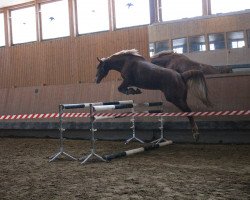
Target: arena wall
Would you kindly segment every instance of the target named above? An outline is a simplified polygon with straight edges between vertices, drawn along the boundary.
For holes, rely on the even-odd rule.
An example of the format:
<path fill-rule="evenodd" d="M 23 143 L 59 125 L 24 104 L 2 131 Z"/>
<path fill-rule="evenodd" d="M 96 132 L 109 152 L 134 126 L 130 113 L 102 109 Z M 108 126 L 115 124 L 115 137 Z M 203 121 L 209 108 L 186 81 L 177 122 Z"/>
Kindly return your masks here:
<path fill-rule="evenodd" d="M 139 95 L 125 95 L 116 90 L 121 82 L 122 81 L 118 80 L 116 81 L 106 81 L 100 84 L 90 83 L 80 83 L 64 85 L 56 85 L 40 86 L 24 87 L 0 89 L 0 94 L 2 98 L 0 100 L 0 108 L 1 114 L 19 114 L 42 113 L 47 113 L 58 112 L 58 104 L 97 102 L 109 101 L 126 100 L 132 99 L 137 103 L 156 101 L 164 101 L 164 112 L 180 112 L 177 108 L 171 104 L 165 101 L 163 94 L 159 91 L 143 90 L 143 93 Z M 236 73 L 238 74 L 214 75 L 207 76 L 207 80 L 209 91 L 209 96 L 213 104 L 213 107 L 207 108 L 190 92 L 188 96 L 188 103 L 193 111 L 210 111 L 245 110 L 250 108 L 250 95 L 249 91 L 250 79 L 250 73 Z M 236 119 L 233 117 L 211 117 L 207 119 L 201 118 L 201 120 L 231 120 Z M 71 112 L 88 112 L 88 110 L 74 110 Z M 186 118 L 180 118 L 179 120 L 186 120 Z M 168 120 L 177 120 L 172 118 Z"/>
<path fill-rule="evenodd" d="M 207 39 L 208 34 L 213 33 L 222 33 L 226 36 L 227 32 L 239 31 L 243 31 L 246 39 L 247 34 L 246 31 L 250 29 L 250 14 L 249 10 L 244 11 L 233 13 L 212 15 L 194 18 L 190 18 L 167 22 L 153 24 L 148 27 L 149 37 L 149 43 L 168 40 L 170 48 L 172 44 L 172 39 L 201 35 L 205 35 L 207 50 L 208 48 L 208 43 Z M 188 53 L 185 53 L 185 55 L 196 61 L 211 65 L 218 66 L 229 65 L 235 68 L 244 66 L 250 67 L 250 57 L 247 55 L 250 55 L 250 47 L 245 40 L 246 44 L 244 48 L 231 49 L 227 48 L 223 49 L 219 49 L 214 51 L 200 51 Z"/>
<path fill-rule="evenodd" d="M 93 82 L 96 71 L 96 67 L 98 63 L 96 57 L 104 57 L 109 56 L 118 51 L 125 49 L 130 49 L 134 48 L 138 49 L 143 56 L 148 57 L 148 32 L 146 26 L 112 31 L 93 34 L 89 34 L 77 37 L 69 37 L 60 39 L 16 45 L 15 46 L 0 48 L 0 88 L 25 87 L 47 85 L 58 85 Z M 117 79 L 117 75 L 112 74 L 106 81 Z"/>
<path fill-rule="evenodd" d="M 100 85 L 95 85 L 94 80 L 96 71 L 96 67 L 98 63 L 96 57 L 106 57 L 120 50 L 136 48 L 145 58 L 149 59 L 149 55 L 148 44 L 155 41 L 205 33 L 245 30 L 250 28 L 249 22 L 250 12 L 245 13 L 214 17 L 203 17 L 202 19 L 182 20 L 169 23 L 162 23 L 149 26 L 143 26 L 85 35 L 10 46 L 0 48 L 0 114 L 48 113 L 57 112 L 59 103 L 71 103 L 105 101 L 132 99 L 136 102 L 161 101 L 165 101 L 161 92 L 144 90 L 142 95 L 128 96 L 124 95 L 118 92 L 117 88 L 121 82 L 120 74 L 116 72 L 111 72 L 103 81 Z M 189 95 L 188 102 L 193 111 L 201 111 L 240 110 L 245 110 L 250 108 L 250 95 L 249 91 L 250 79 L 250 74 L 248 72 L 221 75 L 207 76 L 207 80 L 211 99 L 215 107 L 207 108 L 191 95 Z M 222 50 L 188 53 L 191 58 L 205 63 L 217 65 L 223 65 L 228 64 L 233 65 L 250 64 L 249 47 L 245 47 L 240 49 Z M 58 120 L 26 120 L 24 121 L 0 121 L 0 128 L 5 129 L 10 129 L 14 128 L 18 129 L 39 127 L 39 123 L 31 126 L 27 123 L 48 122 L 48 123 L 39 128 L 56 128 L 50 124 Z M 211 117 L 209 118 L 199 118 L 200 121 L 250 121 L 245 117 Z M 169 103 L 164 103 L 164 112 L 180 111 Z M 168 118 L 167 121 L 183 121 L 187 122 L 187 118 Z M 151 120 L 141 118 L 140 121 L 146 122 Z M 76 122 L 82 122 L 82 119 L 77 119 Z M 120 123 L 127 120 L 121 119 Z"/>

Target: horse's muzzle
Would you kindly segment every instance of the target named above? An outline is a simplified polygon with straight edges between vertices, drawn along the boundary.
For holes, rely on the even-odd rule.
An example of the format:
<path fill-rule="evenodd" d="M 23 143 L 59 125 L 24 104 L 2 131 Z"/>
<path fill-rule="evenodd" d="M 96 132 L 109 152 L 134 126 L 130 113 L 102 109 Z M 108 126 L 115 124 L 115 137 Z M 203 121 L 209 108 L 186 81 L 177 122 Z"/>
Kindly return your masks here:
<path fill-rule="evenodd" d="M 102 81 L 97 77 L 96 77 L 95 82 L 97 84 L 98 84 Z"/>

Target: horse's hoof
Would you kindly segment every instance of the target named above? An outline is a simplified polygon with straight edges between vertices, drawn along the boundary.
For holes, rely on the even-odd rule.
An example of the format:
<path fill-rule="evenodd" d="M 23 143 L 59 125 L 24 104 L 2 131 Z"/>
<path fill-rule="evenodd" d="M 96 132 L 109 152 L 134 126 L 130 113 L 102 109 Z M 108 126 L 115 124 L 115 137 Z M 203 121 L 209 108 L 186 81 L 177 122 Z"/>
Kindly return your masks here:
<path fill-rule="evenodd" d="M 193 133 L 193 137 L 196 143 L 197 142 L 199 141 L 199 133 L 197 132 L 198 133 Z"/>

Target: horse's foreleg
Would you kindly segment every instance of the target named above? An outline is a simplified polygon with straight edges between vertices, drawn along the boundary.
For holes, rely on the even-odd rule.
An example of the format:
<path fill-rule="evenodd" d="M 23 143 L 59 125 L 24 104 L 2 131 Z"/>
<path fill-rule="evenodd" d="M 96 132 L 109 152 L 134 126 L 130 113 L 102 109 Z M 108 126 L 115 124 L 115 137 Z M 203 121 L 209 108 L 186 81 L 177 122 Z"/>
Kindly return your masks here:
<path fill-rule="evenodd" d="M 127 81 L 124 80 L 118 88 L 118 91 L 124 94 L 127 94 L 128 96 L 128 89 L 129 85 Z"/>
<path fill-rule="evenodd" d="M 142 93 L 140 89 L 129 88 L 129 86 L 131 86 L 125 79 L 118 88 L 118 91 L 127 95 L 133 94 L 132 95 L 136 94 L 140 94 Z"/>

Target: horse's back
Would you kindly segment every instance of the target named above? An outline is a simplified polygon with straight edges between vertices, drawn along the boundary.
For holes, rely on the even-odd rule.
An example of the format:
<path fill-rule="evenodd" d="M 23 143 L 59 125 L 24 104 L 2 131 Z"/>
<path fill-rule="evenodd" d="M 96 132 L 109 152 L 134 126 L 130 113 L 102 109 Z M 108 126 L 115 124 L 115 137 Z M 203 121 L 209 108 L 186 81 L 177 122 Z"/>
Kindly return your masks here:
<path fill-rule="evenodd" d="M 165 88 L 171 86 L 175 88 L 179 85 L 183 86 L 183 81 L 181 75 L 177 72 L 171 69 L 164 68 L 146 61 L 140 60 L 142 61 L 138 61 L 136 65 L 132 66 L 133 74 L 132 72 L 133 79 L 135 83 L 135 86 L 145 89 L 150 89 L 165 90 Z"/>

